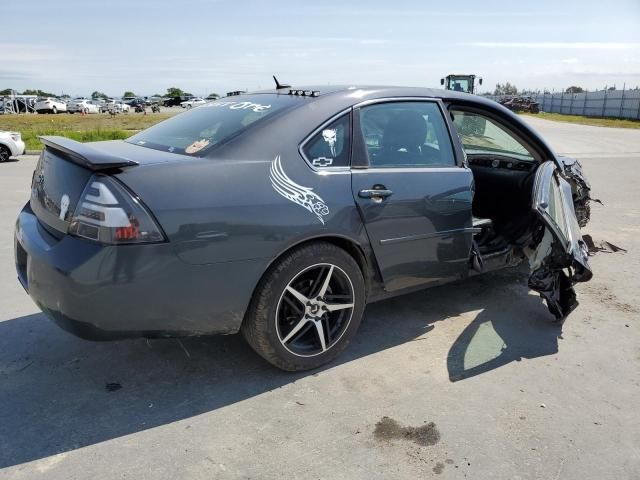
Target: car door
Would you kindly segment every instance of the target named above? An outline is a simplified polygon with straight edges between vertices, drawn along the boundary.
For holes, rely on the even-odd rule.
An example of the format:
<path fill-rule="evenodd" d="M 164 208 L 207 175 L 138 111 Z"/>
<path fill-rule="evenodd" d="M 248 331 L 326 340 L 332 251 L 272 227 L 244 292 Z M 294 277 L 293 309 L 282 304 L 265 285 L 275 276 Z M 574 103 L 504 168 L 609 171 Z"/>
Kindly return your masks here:
<path fill-rule="evenodd" d="M 582 238 L 574 209 L 571 186 L 560 174 L 559 170 L 554 161 L 547 161 L 538 167 L 534 183 L 532 204 L 535 210 L 558 242 L 566 256 L 562 267 L 566 268 L 570 267 L 574 270 L 573 276 L 576 281 L 588 281 L 592 276 L 592 271 L 588 261 L 588 249 Z"/>
<path fill-rule="evenodd" d="M 426 283 L 440 282 L 466 275 L 472 237 L 472 174 L 455 155 L 449 128 L 439 102 L 413 99 L 381 101 L 358 106 L 354 109 L 354 143 L 352 163 L 352 191 L 380 269 L 385 289 L 391 291 Z"/>
<path fill-rule="evenodd" d="M 528 285 L 534 290 L 539 292 L 546 301 L 551 312 L 559 319 L 565 318 L 577 305 L 574 291 L 572 287 L 576 282 L 586 282 L 592 278 L 592 271 L 588 261 L 588 251 L 581 235 L 573 204 L 571 186 L 560 174 L 559 169 L 553 161 L 546 161 L 537 168 L 532 195 L 532 207 L 546 227 L 545 235 L 536 249 L 529 257 L 532 270 Z"/>

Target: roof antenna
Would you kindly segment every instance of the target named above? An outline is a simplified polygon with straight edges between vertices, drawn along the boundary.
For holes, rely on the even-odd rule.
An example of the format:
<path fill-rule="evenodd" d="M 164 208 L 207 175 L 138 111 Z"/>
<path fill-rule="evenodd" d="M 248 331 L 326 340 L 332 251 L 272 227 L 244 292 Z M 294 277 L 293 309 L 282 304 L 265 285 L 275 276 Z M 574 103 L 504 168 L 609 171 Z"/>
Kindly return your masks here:
<path fill-rule="evenodd" d="M 291 88 L 291 85 L 285 84 L 280 84 L 275 75 L 273 75 L 273 78 L 275 82 L 276 86 L 276 90 L 283 89 Z"/>

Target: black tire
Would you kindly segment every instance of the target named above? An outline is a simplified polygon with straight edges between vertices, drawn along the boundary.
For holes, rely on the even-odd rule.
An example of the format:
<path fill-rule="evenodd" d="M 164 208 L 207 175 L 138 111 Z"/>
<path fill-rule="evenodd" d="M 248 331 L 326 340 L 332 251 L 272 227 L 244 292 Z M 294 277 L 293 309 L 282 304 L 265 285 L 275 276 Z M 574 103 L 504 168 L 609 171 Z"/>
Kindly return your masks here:
<path fill-rule="evenodd" d="M 2 163 L 6 161 L 8 161 L 11 156 L 11 152 L 9 148 L 4 145 L 0 145 L 0 163 Z"/>
<path fill-rule="evenodd" d="M 271 267 L 256 289 L 241 328 L 244 338 L 257 353 L 270 363 L 283 370 L 294 371 L 314 369 L 335 359 L 348 345 L 357 331 L 364 312 L 366 295 L 362 271 L 351 255 L 331 243 L 318 242 L 303 246 L 286 254 Z M 318 302 L 323 305 L 319 311 L 316 305 L 298 303 L 296 307 L 304 312 L 293 312 L 291 317 L 286 315 L 287 309 L 292 310 L 295 299 L 284 297 L 290 292 L 289 287 L 299 280 L 309 285 L 310 302 Z M 287 342 L 287 337 L 280 339 L 285 335 L 283 322 L 293 326 L 287 333 L 294 336 Z M 313 351 L 313 341 L 319 345 L 319 351 Z M 339 309 L 330 311 L 326 308 L 335 307 L 342 303 Z M 323 288 L 327 295 L 316 296 Z M 304 280 L 305 274 L 316 280 Z M 328 276 L 327 286 L 322 285 Z M 339 293 L 343 286 L 346 293 Z M 295 346 L 302 341 L 303 347 Z M 351 308 L 342 308 L 351 304 Z"/>
<path fill-rule="evenodd" d="M 54 106 L 53 108 L 52 106 L 52 114 L 54 114 L 54 115 L 58 113 L 57 109 L 58 108 Z"/>

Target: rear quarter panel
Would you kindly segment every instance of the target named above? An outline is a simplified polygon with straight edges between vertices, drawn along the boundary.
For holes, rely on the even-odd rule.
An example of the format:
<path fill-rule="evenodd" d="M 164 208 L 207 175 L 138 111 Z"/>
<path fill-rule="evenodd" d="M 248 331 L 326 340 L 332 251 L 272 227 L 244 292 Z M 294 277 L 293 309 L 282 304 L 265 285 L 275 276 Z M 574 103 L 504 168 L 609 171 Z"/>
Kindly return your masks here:
<path fill-rule="evenodd" d="M 308 239 L 329 236 L 348 238 L 366 249 L 367 238 L 351 194 L 351 175 L 349 171 L 326 173 L 313 171 L 298 154 L 298 136 L 284 135 L 276 136 L 271 128 L 247 142 L 241 140 L 219 152 L 222 158 L 209 158 L 188 160 L 181 162 L 136 167 L 124 171 L 117 176 L 136 192 L 157 218 L 178 255 L 183 261 L 193 264 L 207 264 L 260 258 L 265 260 L 265 268 L 279 255 L 292 246 Z M 297 184 L 309 188 L 322 199 L 328 208 L 328 213 L 321 217 L 283 196 L 273 187 L 269 172 L 277 156 L 288 177 Z"/>

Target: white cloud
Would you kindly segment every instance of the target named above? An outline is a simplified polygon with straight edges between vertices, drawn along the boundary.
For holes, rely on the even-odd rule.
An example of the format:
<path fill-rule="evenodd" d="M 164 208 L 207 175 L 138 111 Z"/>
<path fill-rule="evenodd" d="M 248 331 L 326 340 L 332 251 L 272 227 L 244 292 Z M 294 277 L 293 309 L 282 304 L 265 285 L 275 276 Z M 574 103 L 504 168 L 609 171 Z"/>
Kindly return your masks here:
<path fill-rule="evenodd" d="M 466 46 L 488 48 L 519 48 L 542 49 L 579 49 L 618 50 L 635 49 L 640 47 L 640 42 L 468 42 L 460 45 Z"/>
<path fill-rule="evenodd" d="M 2 59 L 4 64 L 26 63 L 45 60 L 62 58 L 64 56 L 56 49 L 46 45 L 38 45 L 14 43 L 0 43 L 0 50 L 2 53 Z"/>

